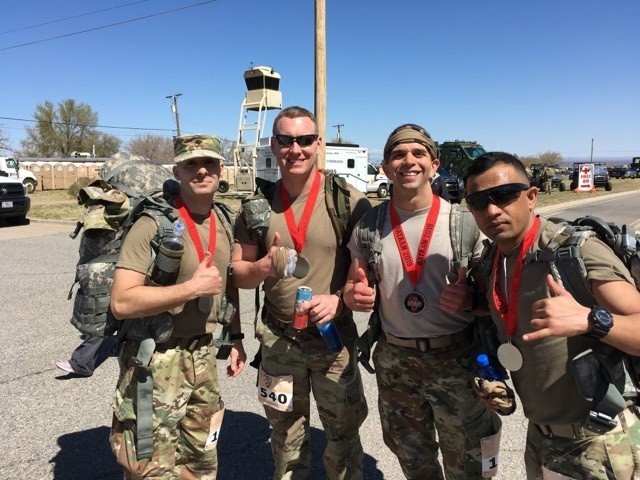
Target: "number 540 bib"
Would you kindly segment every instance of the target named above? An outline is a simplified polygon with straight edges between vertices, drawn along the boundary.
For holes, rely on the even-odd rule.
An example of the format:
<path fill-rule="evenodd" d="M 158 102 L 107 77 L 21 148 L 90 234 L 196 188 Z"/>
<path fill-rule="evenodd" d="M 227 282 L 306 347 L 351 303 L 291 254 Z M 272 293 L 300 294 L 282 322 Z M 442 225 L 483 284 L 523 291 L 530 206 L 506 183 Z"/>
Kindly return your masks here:
<path fill-rule="evenodd" d="M 273 376 L 264 372 L 262 366 L 260 366 L 258 380 L 258 399 L 260 403 L 275 409 L 279 411 L 288 412 L 292 411 L 293 395 L 293 375 Z"/>

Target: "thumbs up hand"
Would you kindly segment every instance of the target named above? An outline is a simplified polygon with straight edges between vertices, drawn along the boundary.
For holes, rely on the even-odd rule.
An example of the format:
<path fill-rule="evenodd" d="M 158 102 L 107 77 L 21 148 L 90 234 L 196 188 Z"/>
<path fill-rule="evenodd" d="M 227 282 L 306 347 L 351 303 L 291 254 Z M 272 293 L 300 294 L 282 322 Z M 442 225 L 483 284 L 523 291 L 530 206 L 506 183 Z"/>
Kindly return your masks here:
<path fill-rule="evenodd" d="M 203 259 L 198 266 L 191 280 L 194 283 L 196 290 L 201 294 L 197 296 L 209 296 L 219 294 L 222 290 L 222 278 L 219 271 L 215 265 L 213 265 L 213 257 L 211 253 L 206 251 Z"/>
<path fill-rule="evenodd" d="M 551 296 L 534 302 L 531 308 L 531 327 L 534 331 L 523 336 L 524 341 L 532 341 L 550 337 L 570 337 L 579 335 L 589 332 L 590 328 L 588 317 L 590 313 L 590 308 L 580 305 L 567 290 L 555 281 L 550 273 L 546 280 L 548 289 Z"/>
<path fill-rule="evenodd" d="M 440 307 L 447 312 L 452 313 L 458 313 L 470 308 L 472 304 L 472 297 L 468 286 L 466 282 L 467 272 L 466 266 L 458 269 L 456 282 L 452 284 L 447 284 L 443 290 L 440 300 Z"/>
<path fill-rule="evenodd" d="M 353 301 L 352 309 L 356 311 L 362 311 L 364 312 L 372 310 L 375 302 L 375 290 L 369 286 L 369 282 L 365 271 L 362 267 L 358 267 L 356 271 L 356 279 L 353 285 L 352 295 Z"/>

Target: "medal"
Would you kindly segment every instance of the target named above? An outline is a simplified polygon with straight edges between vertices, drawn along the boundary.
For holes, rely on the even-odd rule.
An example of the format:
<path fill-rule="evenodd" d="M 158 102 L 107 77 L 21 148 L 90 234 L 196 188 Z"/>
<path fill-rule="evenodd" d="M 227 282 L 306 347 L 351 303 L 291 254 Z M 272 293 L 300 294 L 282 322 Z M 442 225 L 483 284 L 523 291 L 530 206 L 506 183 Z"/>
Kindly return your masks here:
<path fill-rule="evenodd" d="M 438 216 L 440 207 L 439 197 L 434 195 L 432 204 L 426 219 L 421 236 L 415 261 L 414 260 L 399 217 L 392 199 L 389 205 L 389 212 L 393 233 L 400 256 L 403 267 L 408 276 L 411 283 L 415 289 L 420 281 Z M 426 303 L 425 297 L 416 290 L 409 292 L 404 298 L 403 305 L 406 311 L 412 314 L 419 314 L 425 309 Z"/>
<path fill-rule="evenodd" d="M 298 253 L 296 262 L 295 267 L 292 273 L 293 277 L 301 279 L 305 277 L 308 273 L 310 267 L 308 261 L 299 253 Z"/>
<path fill-rule="evenodd" d="M 504 367 L 510 371 L 517 371 L 523 366 L 523 357 L 518 348 L 511 343 L 511 339 L 514 335 L 517 329 L 518 315 L 518 303 L 523 269 L 525 257 L 527 253 L 533 246 L 540 224 L 540 217 L 535 217 L 520 246 L 518 258 L 514 267 L 508 291 L 509 293 L 509 299 L 505 298 L 498 290 L 498 265 L 501 254 L 498 249 L 494 258 L 492 272 L 493 277 L 492 294 L 493 306 L 497 311 L 505 325 L 508 342 L 501 345 L 498 349 L 497 353 L 499 361 Z"/>
<path fill-rule="evenodd" d="M 424 309 L 426 305 L 426 301 L 423 295 L 417 291 L 413 291 L 406 295 L 403 302 L 404 307 L 406 311 L 412 314 L 417 314 L 421 313 Z"/>
<path fill-rule="evenodd" d="M 497 351 L 497 356 L 499 361 L 503 367 L 510 371 L 518 371 L 522 367 L 523 363 L 523 357 L 521 352 L 513 344 L 509 342 L 510 343 L 504 343 L 500 345 Z"/>

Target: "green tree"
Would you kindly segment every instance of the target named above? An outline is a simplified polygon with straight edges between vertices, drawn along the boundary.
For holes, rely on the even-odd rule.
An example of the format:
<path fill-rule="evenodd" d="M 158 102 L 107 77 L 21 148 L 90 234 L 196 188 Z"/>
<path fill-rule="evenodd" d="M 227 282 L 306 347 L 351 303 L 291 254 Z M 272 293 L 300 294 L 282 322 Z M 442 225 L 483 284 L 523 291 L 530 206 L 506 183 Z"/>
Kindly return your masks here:
<path fill-rule="evenodd" d="M 159 164 L 163 164 L 172 163 L 174 158 L 173 147 L 173 143 L 170 138 L 149 134 L 137 136 L 130 140 L 125 147 L 127 151 L 133 155 L 137 155 L 151 160 Z"/>
<path fill-rule="evenodd" d="M 72 151 L 92 152 L 94 147 L 100 156 L 109 156 L 117 152 L 120 145 L 120 140 L 113 136 L 98 131 L 96 127 L 98 123 L 98 114 L 87 104 L 77 102 L 73 99 L 65 99 L 56 106 L 48 100 L 41 104 L 36 105 L 34 116 L 37 124 L 26 128 L 27 136 L 21 143 L 21 153 L 27 156 L 44 157 L 69 157 Z"/>

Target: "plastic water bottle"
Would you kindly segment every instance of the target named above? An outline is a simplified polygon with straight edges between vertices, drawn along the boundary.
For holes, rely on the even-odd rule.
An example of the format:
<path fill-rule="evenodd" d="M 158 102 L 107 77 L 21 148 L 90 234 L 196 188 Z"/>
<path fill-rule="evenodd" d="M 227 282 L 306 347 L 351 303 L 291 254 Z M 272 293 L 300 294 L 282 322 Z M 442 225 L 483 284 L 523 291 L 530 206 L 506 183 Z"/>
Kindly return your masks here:
<path fill-rule="evenodd" d="M 331 352 L 336 353 L 342 350 L 343 346 L 343 342 L 337 329 L 332 320 L 324 325 L 316 325 L 325 344 L 326 349 Z"/>
<path fill-rule="evenodd" d="M 478 369 L 478 376 L 486 380 L 493 381 L 502 381 L 504 378 L 500 370 L 496 366 L 492 365 L 487 355 L 485 354 L 480 354 L 476 357 Z"/>
<path fill-rule="evenodd" d="M 172 233 L 163 239 L 160 245 L 157 253 L 152 271 L 149 278 L 151 284 L 162 286 L 172 285 L 176 283 L 178 275 L 181 260 L 184 250 L 184 246 L 182 236 L 186 227 L 183 222 L 178 222 L 174 225 Z"/>

